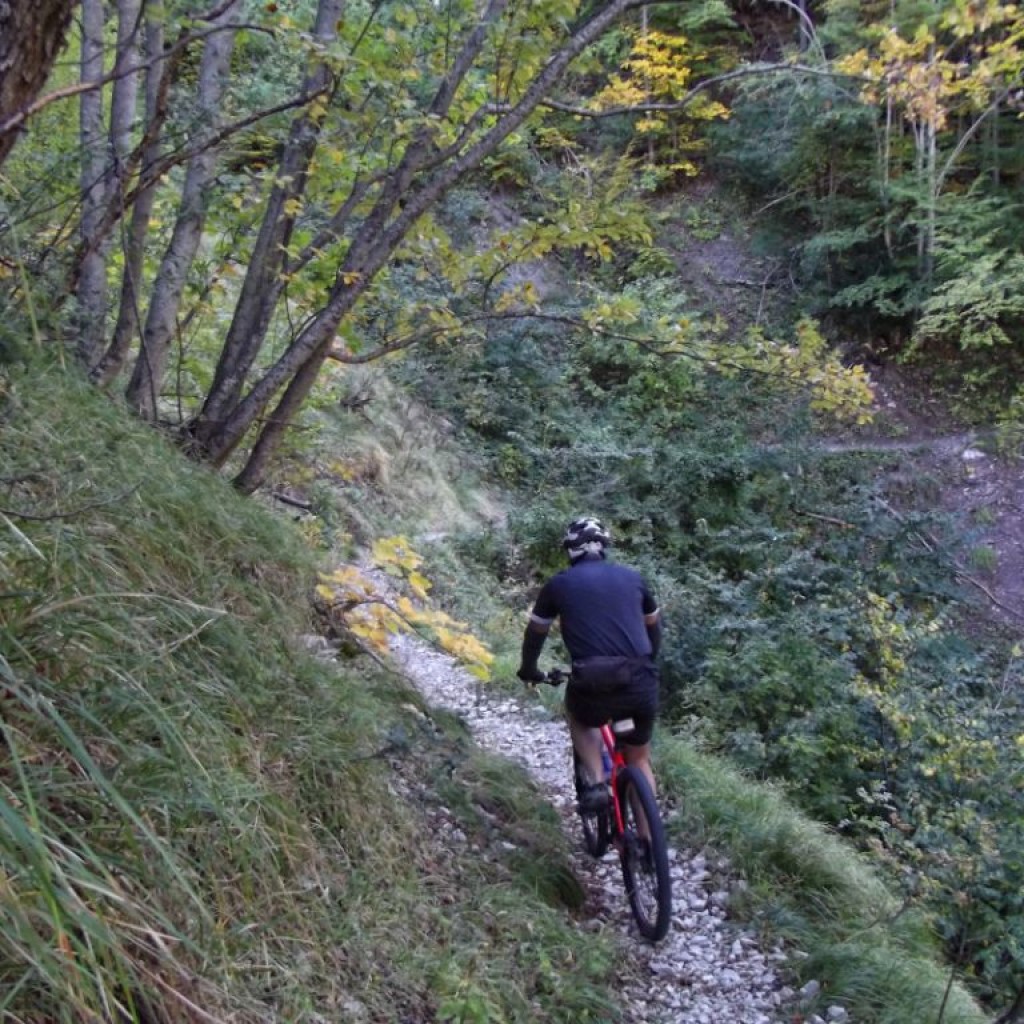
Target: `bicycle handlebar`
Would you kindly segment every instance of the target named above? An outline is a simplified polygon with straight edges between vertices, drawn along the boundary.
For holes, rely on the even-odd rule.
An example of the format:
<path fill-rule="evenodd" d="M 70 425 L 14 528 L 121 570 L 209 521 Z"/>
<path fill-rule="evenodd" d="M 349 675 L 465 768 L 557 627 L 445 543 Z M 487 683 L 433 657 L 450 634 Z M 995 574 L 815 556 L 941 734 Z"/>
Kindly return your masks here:
<path fill-rule="evenodd" d="M 542 677 L 534 681 L 528 681 L 526 685 L 533 687 L 543 683 L 554 687 L 560 685 L 569 679 L 570 673 L 563 669 L 559 668 L 555 668 L 542 674 Z"/>

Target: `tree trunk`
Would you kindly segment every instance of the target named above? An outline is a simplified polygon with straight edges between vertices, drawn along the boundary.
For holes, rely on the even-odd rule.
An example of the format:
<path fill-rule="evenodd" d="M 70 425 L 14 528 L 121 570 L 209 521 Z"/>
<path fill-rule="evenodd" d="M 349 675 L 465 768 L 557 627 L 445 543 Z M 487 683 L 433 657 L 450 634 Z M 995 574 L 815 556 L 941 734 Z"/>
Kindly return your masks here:
<path fill-rule="evenodd" d="M 117 318 L 109 347 L 92 372 L 92 379 L 102 386 L 108 386 L 121 371 L 134 338 L 140 337 L 141 329 L 142 280 L 146 237 L 156 196 L 155 186 L 141 192 L 133 204 L 130 225 L 123 241 L 123 271 Z M 149 64 L 146 73 L 145 98 L 145 122 L 147 134 L 153 129 L 160 117 L 167 85 L 164 71 L 156 59 L 163 51 L 164 32 L 162 19 L 157 18 L 146 22 L 144 52 Z M 158 132 L 154 131 L 142 154 L 141 170 L 143 175 L 159 159 L 161 148 Z"/>
<path fill-rule="evenodd" d="M 200 413 L 195 432 L 200 441 L 219 425 L 229 410 L 237 404 L 254 361 L 262 347 L 280 294 L 280 276 L 285 258 L 285 251 L 296 217 L 295 204 L 305 192 L 310 164 L 319 139 L 320 119 L 306 110 L 293 120 L 289 137 L 280 159 L 274 186 L 270 194 L 258 236 L 248 262 L 246 274 L 217 366 L 212 386 Z M 320 0 L 313 35 L 317 43 L 326 46 L 335 39 L 345 0 Z M 325 63 L 317 62 L 307 70 L 303 84 L 302 95 L 313 95 L 328 88 L 331 73 Z"/>
<path fill-rule="evenodd" d="M 200 243 L 209 191 L 216 164 L 216 150 L 206 148 L 189 162 L 172 237 L 154 282 L 149 308 L 141 340 L 141 347 L 126 394 L 129 403 L 143 419 L 157 419 L 159 398 L 187 275 Z M 239 0 L 230 0 L 212 24 L 225 30 L 214 32 L 206 41 L 200 68 L 197 102 L 200 131 L 218 124 L 236 33 L 233 27 L 238 18 Z"/>
<path fill-rule="evenodd" d="M 0 4 L 0 123 L 24 110 L 36 97 L 44 85 L 57 56 L 63 47 L 72 12 L 78 0 L 7 0 Z M 0 166 L 4 162 L 17 139 L 18 129 L 0 132 Z"/>
<path fill-rule="evenodd" d="M 515 105 L 503 112 L 484 134 L 443 161 L 431 163 L 435 155 L 427 135 L 412 143 L 380 194 L 374 208 L 362 223 L 337 274 L 327 302 L 250 391 L 197 447 L 197 454 L 221 466 L 262 415 L 276 394 L 286 389 L 272 418 L 264 426 L 247 464 L 237 478 L 238 485 L 249 492 L 261 484 L 264 469 L 289 420 L 312 386 L 340 323 L 370 286 L 417 220 L 437 203 L 464 175 L 477 168 L 540 104 L 574 59 L 626 11 L 640 5 L 636 0 L 614 0 L 577 29 L 560 50 L 554 53 Z M 477 55 L 493 19 L 499 17 L 505 5 L 500 0 L 489 5 L 460 51 L 430 105 L 430 116 L 445 117 L 458 88 Z M 428 166 L 429 173 L 416 178 Z"/>
<path fill-rule="evenodd" d="M 233 481 L 236 488 L 246 494 L 254 492 L 262 482 L 270 459 L 277 448 L 286 429 L 305 401 L 313 387 L 330 346 L 329 338 L 300 369 L 292 379 L 269 419 L 264 425 L 256 442 L 243 468 Z"/>
<path fill-rule="evenodd" d="M 94 367 L 105 339 L 108 308 L 107 268 L 110 246 L 104 227 L 109 206 L 123 196 L 135 116 L 140 72 L 125 73 L 139 62 L 140 0 L 118 0 L 118 27 L 114 66 L 108 145 L 103 145 L 103 90 L 98 84 L 104 73 L 103 48 L 104 17 L 102 0 L 83 0 L 82 83 L 96 82 L 97 88 L 83 94 L 80 101 L 83 156 L 82 181 L 83 210 L 80 231 L 84 255 L 77 284 L 78 308 L 78 355 L 84 366 Z"/>
<path fill-rule="evenodd" d="M 92 242 L 101 222 L 105 205 L 105 185 L 108 166 L 103 115 L 103 91 L 100 83 L 104 74 L 104 55 L 103 44 L 105 21 L 103 0 L 81 0 L 81 40 L 80 79 L 82 84 L 94 86 L 81 94 L 79 107 L 80 123 L 79 135 L 81 148 L 80 183 L 82 206 L 80 233 L 82 244 L 87 250 L 78 279 L 76 320 L 77 354 L 84 366 L 92 365 L 104 334 L 107 290 L 104 252 Z"/>
<path fill-rule="evenodd" d="M 883 211 L 883 238 L 888 258 L 892 261 L 894 253 L 891 218 L 890 212 L 892 203 L 891 190 L 891 163 L 893 123 L 894 114 L 893 103 L 891 96 L 886 96 L 885 119 L 880 175 L 881 185 L 881 200 Z"/>
<path fill-rule="evenodd" d="M 926 166 L 927 202 L 923 275 L 926 284 L 930 289 L 934 275 L 934 271 L 937 227 L 937 211 L 941 186 L 938 176 L 938 133 L 934 122 L 929 121 L 926 126 L 927 137 Z"/>

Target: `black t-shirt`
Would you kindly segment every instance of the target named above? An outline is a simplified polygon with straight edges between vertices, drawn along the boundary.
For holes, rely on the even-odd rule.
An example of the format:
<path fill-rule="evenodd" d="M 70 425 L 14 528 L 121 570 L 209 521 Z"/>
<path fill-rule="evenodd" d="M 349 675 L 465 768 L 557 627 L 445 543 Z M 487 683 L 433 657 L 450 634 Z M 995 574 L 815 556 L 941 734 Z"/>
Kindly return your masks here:
<path fill-rule="evenodd" d="M 633 569 L 595 557 L 585 557 L 548 580 L 539 594 L 531 614 L 531 620 L 546 627 L 559 617 L 563 640 L 573 661 L 598 656 L 641 657 L 650 655 L 652 650 L 644 617 L 657 611 L 657 605 L 643 577 Z"/>

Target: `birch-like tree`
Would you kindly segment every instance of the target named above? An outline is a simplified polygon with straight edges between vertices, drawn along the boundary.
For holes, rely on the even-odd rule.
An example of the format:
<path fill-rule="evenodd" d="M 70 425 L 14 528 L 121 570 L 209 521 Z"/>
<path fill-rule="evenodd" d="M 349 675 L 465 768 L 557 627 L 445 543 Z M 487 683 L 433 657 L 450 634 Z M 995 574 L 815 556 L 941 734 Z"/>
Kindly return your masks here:
<path fill-rule="evenodd" d="M 364 361 L 374 356 L 352 345 L 351 325 L 389 267 L 446 246 L 432 215 L 451 190 L 549 109 L 586 111 L 588 98 L 565 92 L 572 63 L 646 0 L 447 0 L 415 6 L 393 0 L 299 0 L 266 5 L 252 0 L 173 0 L 116 0 L 116 30 L 103 26 L 100 0 L 82 0 L 82 80 L 70 91 L 80 96 L 82 142 L 75 245 L 67 228 L 74 218 L 54 218 L 52 242 L 39 250 L 39 263 L 65 251 L 64 295 L 75 297 L 79 355 L 94 380 L 110 387 L 124 372 L 128 402 L 144 419 L 172 422 L 189 454 L 219 466 L 240 464 L 235 483 L 247 492 L 260 485 L 269 460 L 329 358 Z M 520 252 L 537 257 L 560 245 L 608 250 L 608 240 L 642 230 L 611 204 L 591 203 L 589 223 L 575 209 L 557 222 L 532 225 Z M 168 374 L 184 363 L 189 334 L 199 329 L 214 352 L 191 376 L 193 393 L 168 403 Z M 459 261 L 489 263 L 492 279 L 508 265 L 506 255 L 460 254 Z M 448 309 L 440 307 L 424 317 L 435 333 L 456 323 Z M 455 278 L 467 271 L 451 258 L 447 270 Z"/>
<path fill-rule="evenodd" d="M 159 396 L 188 274 L 200 245 L 218 154 L 214 147 L 200 146 L 188 161 L 171 239 L 164 253 L 150 293 L 147 317 L 142 331 L 139 350 L 127 391 L 128 402 L 145 418 L 156 419 Z M 211 32 L 204 43 L 196 89 L 196 107 L 192 131 L 212 135 L 220 126 L 222 106 L 225 98 L 241 0 L 227 0 L 210 20 Z"/>

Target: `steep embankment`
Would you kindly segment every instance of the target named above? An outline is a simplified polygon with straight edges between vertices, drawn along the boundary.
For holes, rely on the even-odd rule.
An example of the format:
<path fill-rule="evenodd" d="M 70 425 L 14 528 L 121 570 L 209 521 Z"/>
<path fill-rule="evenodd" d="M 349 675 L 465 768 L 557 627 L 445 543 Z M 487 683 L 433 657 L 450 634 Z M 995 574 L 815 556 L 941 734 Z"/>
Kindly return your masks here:
<path fill-rule="evenodd" d="M 499 802 L 487 760 L 471 748 L 454 720 L 426 725 L 414 690 L 370 659 L 318 661 L 304 653 L 300 637 L 309 631 L 313 560 L 291 525 L 234 494 L 221 479 L 188 464 L 158 437 L 53 365 L 31 365 L 0 374 L 0 819 L 0 989 L 5 1013 L 20 1020 L 236 1021 L 240 1022 L 496 1020 L 598 1020 L 605 1016 L 610 948 L 599 940 L 583 941 L 567 921 L 556 880 L 568 875 L 566 844 L 518 779 L 502 781 L 501 794 L 517 811 L 482 820 L 475 807 Z M 431 833 L 426 809 L 402 797 L 402 779 L 415 778 L 443 790 L 454 766 L 460 782 L 448 799 L 456 827 L 493 845 L 494 856 L 457 856 Z"/>

